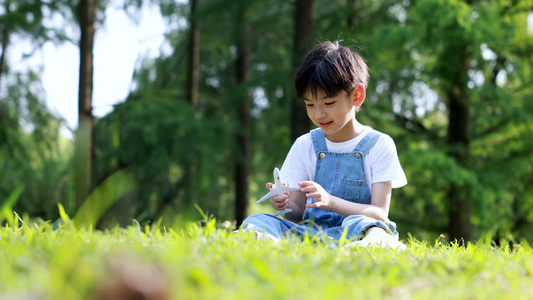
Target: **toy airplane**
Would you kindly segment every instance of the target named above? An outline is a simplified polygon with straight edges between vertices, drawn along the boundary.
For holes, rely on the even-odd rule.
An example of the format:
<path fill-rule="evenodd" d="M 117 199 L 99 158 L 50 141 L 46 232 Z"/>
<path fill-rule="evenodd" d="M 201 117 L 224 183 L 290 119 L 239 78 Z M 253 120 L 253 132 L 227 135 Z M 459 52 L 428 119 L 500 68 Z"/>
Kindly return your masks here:
<path fill-rule="evenodd" d="M 257 204 L 262 202 L 265 200 L 277 195 L 281 195 L 287 192 L 294 191 L 299 191 L 302 189 L 299 187 L 295 187 L 283 186 L 282 182 L 279 169 L 276 167 L 273 173 L 275 182 L 275 186 L 272 188 L 270 188 L 270 192 L 265 195 L 255 203 Z M 282 211 L 278 211 L 274 216 L 285 215 L 283 214 L 288 213 L 292 211 L 292 209 L 286 209 Z"/>

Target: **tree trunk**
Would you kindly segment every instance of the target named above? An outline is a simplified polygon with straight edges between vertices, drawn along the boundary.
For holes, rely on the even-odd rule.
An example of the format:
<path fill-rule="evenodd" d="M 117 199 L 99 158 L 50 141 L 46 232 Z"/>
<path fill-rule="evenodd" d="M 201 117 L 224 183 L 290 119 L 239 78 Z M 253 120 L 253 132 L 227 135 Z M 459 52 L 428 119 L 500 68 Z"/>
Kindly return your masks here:
<path fill-rule="evenodd" d="M 467 81 L 468 60 L 467 47 L 468 46 L 464 45 L 460 62 L 457 67 L 457 73 L 451 81 L 452 83 L 447 93 L 448 103 L 448 126 L 447 139 L 449 154 L 457 161 L 459 165 L 464 167 L 468 164 L 470 141 L 470 117 L 469 112 L 468 97 L 466 89 Z M 470 203 L 471 201 L 465 192 L 461 193 L 458 186 L 452 184 L 448 192 L 449 212 L 449 223 L 450 239 L 465 242 L 471 240 L 472 234 L 472 228 L 470 220 Z"/>
<path fill-rule="evenodd" d="M 349 13 L 348 16 L 347 21 L 348 29 L 353 29 L 357 27 L 357 23 L 358 19 L 357 17 L 359 8 L 359 0 L 348 0 L 346 4 L 347 4 L 347 9 Z"/>
<path fill-rule="evenodd" d="M 88 195 L 91 179 L 93 125 L 92 106 L 93 74 L 93 56 L 94 34 L 94 27 L 96 8 L 96 0 L 81 0 L 80 7 L 80 27 L 81 31 L 80 48 L 79 98 L 78 121 L 78 129 L 76 133 L 75 158 L 75 168 L 74 172 L 75 182 L 75 190 L 76 208 L 79 208 Z"/>
<path fill-rule="evenodd" d="M 2 79 L 3 75 L 6 70 L 6 66 L 7 54 L 6 54 L 9 43 L 10 31 L 8 24 L 2 24 L 4 25 L 0 25 L 2 37 L 1 38 L 1 44 L 2 42 L 1 48 L 2 54 L 1 52 L 0 59 L 0 89 L 2 86 Z M 5 14 L 5 15 L 9 15 L 11 13 L 10 8 L 11 1 L 7 1 L 4 6 Z M 0 91 L 0 96 L 1 94 L 1 89 Z"/>
<path fill-rule="evenodd" d="M 313 37 L 313 0 L 296 0 L 295 15 L 294 48 L 293 56 L 294 64 L 294 68 L 296 69 L 309 49 L 308 48 L 309 44 Z M 308 119 L 306 111 L 301 100 L 297 99 L 291 102 L 291 138 L 293 140 L 310 131 L 310 123 Z"/>
<path fill-rule="evenodd" d="M 200 32 L 198 23 L 198 19 L 196 16 L 200 0 L 190 0 L 191 7 L 190 22 L 189 45 L 189 50 L 188 73 L 187 98 L 192 107 L 196 107 L 198 102 L 198 81 L 199 73 L 198 69 L 199 63 L 199 50 Z"/>
<path fill-rule="evenodd" d="M 190 3 L 191 7 L 190 14 L 190 27 L 189 38 L 188 53 L 189 57 L 187 74 L 188 72 L 187 98 L 190 104 L 194 108 L 196 108 L 198 104 L 199 60 L 199 55 L 200 49 L 199 45 L 200 37 L 200 33 L 198 19 L 196 15 L 200 0 L 191 0 Z M 195 160 L 190 160 L 186 165 L 188 176 L 186 199 L 187 205 L 192 207 L 198 202 L 197 195 L 198 167 Z"/>
<path fill-rule="evenodd" d="M 241 123 L 241 130 L 237 136 L 237 140 L 239 147 L 240 155 L 236 161 L 235 173 L 236 191 L 235 214 L 237 226 L 241 225 L 247 215 L 248 197 L 248 181 L 250 156 L 250 127 L 251 123 L 250 112 L 250 97 L 247 89 L 243 87 L 250 76 L 249 70 L 250 60 L 249 33 L 250 28 L 246 21 L 245 14 L 245 7 L 242 7 L 238 19 L 237 41 L 238 53 L 236 65 L 237 82 L 240 87 L 240 103 L 238 116 Z"/>

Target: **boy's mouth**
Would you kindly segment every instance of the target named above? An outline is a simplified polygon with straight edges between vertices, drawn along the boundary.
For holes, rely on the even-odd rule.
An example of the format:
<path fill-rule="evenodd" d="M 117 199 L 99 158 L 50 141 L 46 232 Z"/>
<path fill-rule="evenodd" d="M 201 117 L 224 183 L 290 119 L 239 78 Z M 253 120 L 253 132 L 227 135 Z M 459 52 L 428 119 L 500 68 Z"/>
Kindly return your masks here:
<path fill-rule="evenodd" d="M 319 122 L 320 127 L 325 128 L 329 127 L 333 122 L 334 121 L 329 121 L 327 122 Z"/>

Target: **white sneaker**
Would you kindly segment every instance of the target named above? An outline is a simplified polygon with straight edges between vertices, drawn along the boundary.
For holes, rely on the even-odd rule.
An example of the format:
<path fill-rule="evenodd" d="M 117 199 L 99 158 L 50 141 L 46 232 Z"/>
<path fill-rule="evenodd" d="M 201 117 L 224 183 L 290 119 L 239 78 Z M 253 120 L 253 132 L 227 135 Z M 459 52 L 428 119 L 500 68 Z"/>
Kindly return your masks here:
<path fill-rule="evenodd" d="M 344 247 L 351 248 L 356 246 L 363 247 L 375 247 L 388 248 L 399 251 L 402 251 L 406 249 L 405 245 L 399 241 L 398 236 L 394 236 L 388 233 L 384 230 L 380 228 L 373 228 L 368 231 L 366 236 L 361 240 L 345 245 Z"/>

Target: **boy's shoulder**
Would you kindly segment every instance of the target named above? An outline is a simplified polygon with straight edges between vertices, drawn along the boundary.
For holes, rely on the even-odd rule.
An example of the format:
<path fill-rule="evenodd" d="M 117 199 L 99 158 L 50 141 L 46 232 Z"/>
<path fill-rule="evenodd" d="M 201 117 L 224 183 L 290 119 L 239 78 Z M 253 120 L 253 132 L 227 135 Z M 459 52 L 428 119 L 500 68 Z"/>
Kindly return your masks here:
<path fill-rule="evenodd" d="M 298 137 L 293 144 L 292 148 L 297 148 L 305 151 L 313 148 L 313 144 L 312 140 L 311 131 L 309 132 L 304 134 Z"/>

